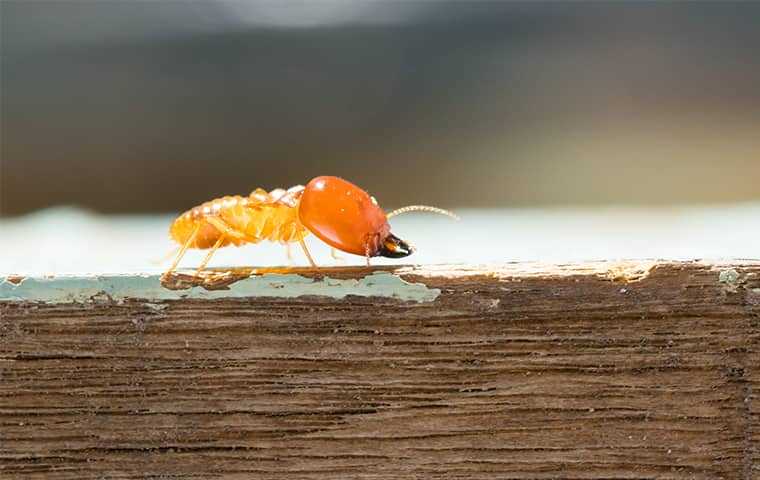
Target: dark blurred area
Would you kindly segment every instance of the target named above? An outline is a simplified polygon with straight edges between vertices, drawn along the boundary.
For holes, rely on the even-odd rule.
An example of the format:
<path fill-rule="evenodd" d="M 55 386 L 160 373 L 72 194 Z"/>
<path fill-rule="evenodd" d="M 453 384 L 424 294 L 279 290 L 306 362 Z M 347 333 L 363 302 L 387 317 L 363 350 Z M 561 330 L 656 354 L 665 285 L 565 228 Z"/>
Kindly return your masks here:
<path fill-rule="evenodd" d="M 387 207 L 417 202 L 452 207 L 588 204 L 679 204 L 760 200 L 760 3 L 600 2 L 587 3 L 439 2 L 180 2 L 2 1 L 0 214 L 14 215 L 54 205 L 78 205 L 104 212 L 180 211 L 216 196 L 304 183 L 318 174 L 342 175 L 370 191 Z"/>

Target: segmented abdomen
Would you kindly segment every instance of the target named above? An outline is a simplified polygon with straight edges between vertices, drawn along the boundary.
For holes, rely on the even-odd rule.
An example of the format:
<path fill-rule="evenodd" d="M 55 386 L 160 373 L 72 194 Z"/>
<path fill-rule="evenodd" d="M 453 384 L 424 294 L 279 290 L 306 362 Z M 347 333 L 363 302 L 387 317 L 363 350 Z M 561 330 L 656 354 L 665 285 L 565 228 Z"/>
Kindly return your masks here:
<path fill-rule="evenodd" d="M 286 243 L 298 241 L 307 235 L 309 231 L 299 222 L 297 206 L 303 187 L 298 186 L 287 190 L 277 189 L 268 193 L 262 189 L 257 189 L 249 196 L 227 196 L 206 202 L 184 213 L 174 221 L 170 228 L 170 237 L 183 246 L 198 228 L 197 233 L 188 248 L 203 249 L 211 248 L 218 240 L 221 234 L 225 235 L 220 247 L 248 243 L 257 243 L 264 240 Z M 212 217 L 220 220 L 233 231 L 235 235 L 222 231 L 208 219 Z"/>

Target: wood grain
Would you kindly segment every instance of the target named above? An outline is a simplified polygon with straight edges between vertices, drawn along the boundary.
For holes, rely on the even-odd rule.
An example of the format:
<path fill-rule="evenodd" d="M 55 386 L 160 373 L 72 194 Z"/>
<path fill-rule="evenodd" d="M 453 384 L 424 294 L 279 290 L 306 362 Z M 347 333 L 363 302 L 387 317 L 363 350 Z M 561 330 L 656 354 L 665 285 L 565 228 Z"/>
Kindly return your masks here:
<path fill-rule="evenodd" d="M 260 298 L 150 302 L 137 299 L 117 304 L 100 298 L 84 304 L 2 303 L 0 311 L 0 478 L 109 478 L 329 478 L 694 479 L 760 479 L 760 263 L 720 265 L 683 263 L 554 265 L 516 264 L 493 267 L 438 266 L 391 269 L 405 279 L 441 289 L 441 295 L 431 303 L 402 302 L 386 298 Z M 363 276 L 367 269 L 344 269 L 344 276 Z"/>

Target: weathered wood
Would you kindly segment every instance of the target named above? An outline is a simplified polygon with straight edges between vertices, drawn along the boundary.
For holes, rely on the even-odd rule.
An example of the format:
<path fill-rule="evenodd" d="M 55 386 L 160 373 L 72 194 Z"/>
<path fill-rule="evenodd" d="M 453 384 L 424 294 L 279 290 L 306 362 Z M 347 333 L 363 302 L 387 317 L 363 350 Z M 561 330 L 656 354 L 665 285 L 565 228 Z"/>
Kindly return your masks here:
<path fill-rule="evenodd" d="M 58 304 L 0 302 L 0 478 L 515 478 L 694 478 L 759 479 L 760 470 L 760 263 L 715 265 L 696 263 L 606 264 L 551 266 L 516 264 L 493 268 L 450 266 L 383 269 L 442 292 L 434 301 L 418 302 L 382 297 L 257 297 L 210 300 L 113 300 L 99 295 L 84 303 Z M 367 269 L 329 270 L 331 278 L 361 278 Z"/>

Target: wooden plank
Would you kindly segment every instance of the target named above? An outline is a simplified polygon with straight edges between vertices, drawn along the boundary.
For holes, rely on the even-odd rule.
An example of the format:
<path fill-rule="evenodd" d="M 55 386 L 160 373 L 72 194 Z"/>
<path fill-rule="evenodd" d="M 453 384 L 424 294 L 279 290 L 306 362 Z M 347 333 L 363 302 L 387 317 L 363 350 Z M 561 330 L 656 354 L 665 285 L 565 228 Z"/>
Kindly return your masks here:
<path fill-rule="evenodd" d="M 0 305 L 0 475 L 4 478 L 540 478 L 717 478 L 760 479 L 760 263 L 709 264 L 696 262 L 604 263 L 566 265 L 510 264 L 497 267 L 456 266 L 356 268 L 296 272 L 301 278 L 361 280 L 376 270 L 441 293 L 433 299 L 399 299 L 392 296 L 244 296 L 213 299 L 190 297 L 178 300 L 94 297 L 85 302 L 55 303 L 4 300 Z"/>

